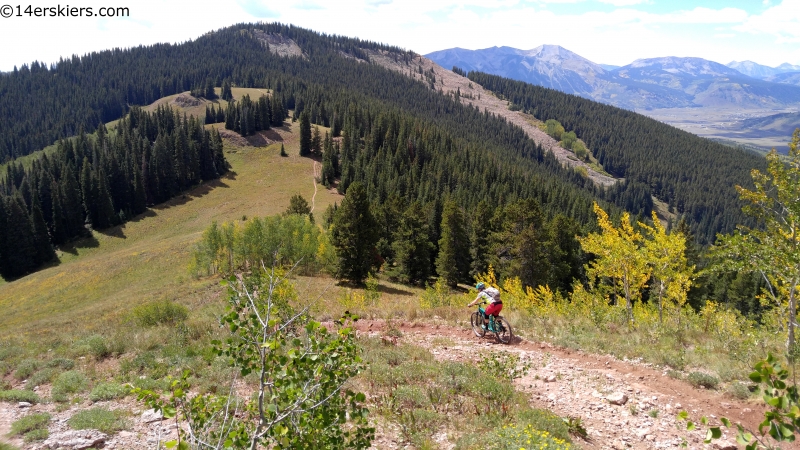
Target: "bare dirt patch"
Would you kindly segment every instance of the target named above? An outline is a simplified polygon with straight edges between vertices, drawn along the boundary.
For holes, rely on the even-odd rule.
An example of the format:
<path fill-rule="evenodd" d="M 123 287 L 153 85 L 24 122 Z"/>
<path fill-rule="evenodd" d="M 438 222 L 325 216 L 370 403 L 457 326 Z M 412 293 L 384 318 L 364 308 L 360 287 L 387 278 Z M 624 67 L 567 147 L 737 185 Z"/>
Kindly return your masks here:
<path fill-rule="evenodd" d="M 187 94 L 180 94 L 172 100 L 172 103 L 180 107 L 185 108 L 197 106 L 204 104 L 203 100 L 199 99 Z"/>
<path fill-rule="evenodd" d="M 441 67 L 423 56 L 415 55 L 408 65 L 396 60 L 381 52 L 370 50 L 370 57 L 372 62 L 416 79 L 426 82 L 425 76 L 418 73 L 418 68 L 422 67 L 423 72 L 433 70 L 436 80 L 434 89 L 449 93 L 460 92 L 462 104 L 478 107 L 481 111 L 486 110 L 505 119 L 524 130 L 535 142 L 554 155 L 562 165 L 572 168 L 579 167 L 586 168 L 587 176 L 596 184 L 606 186 L 613 185 L 619 180 L 596 171 L 586 163 L 576 158 L 572 152 L 559 146 L 557 141 L 531 123 L 528 117 L 520 112 L 509 110 L 509 102 L 500 99 L 477 83 L 472 82 L 467 78 Z"/>

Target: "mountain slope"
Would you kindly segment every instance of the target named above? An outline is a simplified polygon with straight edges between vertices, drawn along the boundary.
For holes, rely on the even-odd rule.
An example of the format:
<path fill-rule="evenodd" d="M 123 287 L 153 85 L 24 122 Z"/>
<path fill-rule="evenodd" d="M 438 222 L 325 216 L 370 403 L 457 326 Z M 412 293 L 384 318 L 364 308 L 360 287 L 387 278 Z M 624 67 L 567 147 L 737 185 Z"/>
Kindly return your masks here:
<path fill-rule="evenodd" d="M 509 47 L 496 47 L 474 51 L 457 48 L 432 53 L 425 56 L 445 68 L 459 67 L 467 71 L 481 71 L 491 73 L 503 73 L 504 76 L 580 95 L 589 95 L 594 89 L 594 80 L 599 76 L 605 74 L 606 70 L 594 63 L 562 47 L 554 45 L 543 45 L 529 50 L 520 50 Z"/>

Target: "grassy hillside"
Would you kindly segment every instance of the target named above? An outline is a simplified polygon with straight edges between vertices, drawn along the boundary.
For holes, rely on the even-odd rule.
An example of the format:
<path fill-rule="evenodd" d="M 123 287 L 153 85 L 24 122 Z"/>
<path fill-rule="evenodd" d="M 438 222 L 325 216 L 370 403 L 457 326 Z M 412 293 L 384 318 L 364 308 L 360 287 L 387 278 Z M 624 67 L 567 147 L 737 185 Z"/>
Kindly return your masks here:
<path fill-rule="evenodd" d="M 190 276 L 187 269 L 193 244 L 212 221 L 231 221 L 249 217 L 276 214 L 284 211 L 292 194 L 300 193 L 310 202 L 315 190 L 312 160 L 299 157 L 296 123 L 277 130 L 290 157 L 279 157 L 280 141 L 261 148 L 235 147 L 226 142 L 226 155 L 233 169 L 224 179 L 202 185 L 169 202 L 157 206 L 130 222 L 101 232 L 94 232 L 92 239 L 80 241 L 59 253 L 62 263 L 10 283 L 0 282 L 0 307 L 4 312 L 0 322 L 0 335 L 7 336 L 20 333 L 44 334 L 76 326 L 86 329 L 102 328 L 109 320 L 123 316 L 133 305 L 164 298 L 190 304 L 206 301 L 218 290 L 215 280 L 196 280 Z M 327 205 L 340 200 L 339 194 L 317 185 L 314 213 L 321 214 Z"/>

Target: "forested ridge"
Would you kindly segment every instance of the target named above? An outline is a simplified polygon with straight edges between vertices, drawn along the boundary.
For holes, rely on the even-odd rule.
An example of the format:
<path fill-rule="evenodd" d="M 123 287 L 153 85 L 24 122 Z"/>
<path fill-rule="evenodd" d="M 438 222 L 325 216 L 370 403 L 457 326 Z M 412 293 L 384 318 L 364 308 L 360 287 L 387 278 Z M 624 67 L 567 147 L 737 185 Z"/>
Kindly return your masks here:
<path fill-rule="evenodd" d="M 332 134 L 341 137 L 339 160 L 339 188 L 343 193 L 351 182 L 361 181 L 367 186 L 371 202 L 382 203 L 393 193 L 407 202 L 423 204 L 435 248 L 444 197 L 450 197 L 470 212 L 480 213 L 488 221 L 497 206 L 528 198 L 537 200 L 548 218 L 562 212 L 583 225 L 591 224 L 590 205 L 597 193 L 593 185 L 578 174 L 563 168 L 520 130 L 500 118 L 460 104 L 450 96 L 432 91 L 421 83 L 378 66 L 357 61 L 339 54 L 355 43 L 367 48 L 382 49 L 400 60 L 409 55 L 401 50 L 321 35 L 300 29 L 278 25 L 258 26 L 269 32 L 278 32 L 302 45 L 306 57 L 285 58 L 273 55 L 252 35 L 253 25 L 242 25 L 208 35 L 186 46 L 199 49 L 214 49 L 206 55 L 210 69 L 197 78 L 196 83 L 203 84 L 210 76 L 222 84 L 269 87 L 273 92 L 270 110 L 293 109 L 296 116 L 305 112 L 313 123 L 331 127 Z M 26 175 L 18 164 L 10 164 L 6 178 L 14 181 L 5 189 L 10 197 L 26 197 L 23 185 L 31 185 L 34 175 Z M 135 208 L 128 211 L 118 201 L 113 208 L 117 219 L 97 220 L 88 208 L 78 212 L 96 229 L 119 223 L 120 212 L 134 214 L 141 210 Z M 152 196 L 153 202 L 163 201 L 174 191 L 170 188 Z M 14 73 L 11 77 L 37 78 L 39 71 Z M 111 183 L 109 171 L 96 174 L 96 179 Z M 148 136 L 149 147 L 159 146 L 157 136 Z M 159 64 L 153 63 L 150 69 L 158 79 Z M 34 209 L 32 200 L 24 203 L 31 215 Z M 140 113 L 135 109 L 129 120 L 135 121 Z M 134 54 L 146 50 L 140 48 L 127 51 Z M 154 59 L 164 47 L 156 46 Z M 122 52 L 121 65 L 125 64 L 127 54 Z M 196 53 L 177 51 L 177 56 Z M 481 201 L 485 205 L 480 212 L 477 208 Z M 50 236 L 54 245 L 62 242 Z M 189 62 L 178 59 L 176 66 Z M 354 55 L 367 57 L 357 51 L 351 51 Z M 248 55 L 239 59 L 230 55 Z M 217 72 L 212 68 L 225 66 Z"/>
<path fill-rule="evenodd" d="M 380 51 L 416 71 L 410 53 L 400 49 L 276 24 L 236 25 L 179 46 L 162 45 L 104 52 L 62 62 L 49 69 L 35 64 L 0 78 L 6 86 L 28 83 L 29 90 L 13 92 L 16 99 L 30 104 L 18 111 L 9 108 L 9 96 L 0 97 L 0 112 L 10 118 L 0 137 L 6 144 L 6 158 L 26 152 L 18 145 L 24 129 L 38 123 L 44 140 L 72 132 L 71 128 L 49 128 L 45 125 L 69 120 L 69 127 L 94 129 L 93 122 L 115 119 L 129 110 L 132 114 L 120 123 L 120 136 L 129 140 L 122 146 L 101 125 L 97 139 L 78 136 L 78 142 L 90 142 L 90 175 L 100 193 L 105 183 L 111 201 L 89 189 L 82 194 L 73 224 L 86 223 L 97 229 L 113 226 L 142 211 L 141 202 L 132 197 L 154 163 L 145 164 L 142 155 L 157 155 L 167 148 L 176 159 L 177 143 L 189 137 L 192 150 L 210 149 L 216 175 L 221 174 L 221 141 L 216 133 L 201 130 L 203 122 L 225 122 L 225 127 L 245 134 L 281 123 L 287 110 L 293 110 L 293 117 L 330 128 L 323 156 L 324 182 L 344 193 L 353 182 L 360 182 L 375 210 L 382 231 L 376 244 L 379 255 L 392 266 L 402 266 L 410 248 L 396 243 L 395 231 L 402 226 L 418 226 L 407 235 L 426 236 L 430 247 L 415 249 L 429 254 L 427 266 L 416 272 L 432 275 L 442 233 L 441 222 L 448 200 L 464 211 L 473 248 L 471 273 L 481 272 L 492 262 L 501 276 L 522 276 L 524 282 L 568 289 L 571 277 L 581 272 L 582 261 L 575 248 L 574 235 L 596 226 L 590 205 L 598 198 L 614 217 L 622 212 L 615 205 L 647 218 L 651 205 L 649 180 L 628 175 L 629 181 L 604 190 L 574 171 L 564 168 L 520 129 L 500 117 L 460 103 L 456 97 L 431 90 L 427 84 L 367 62 L 368 51 Z M 60 176 L 59 162 L 40 160 L 27 174 L 18 163 L 7 165 L 5 196 L 27 212 L 31 233 L 56 246 L 80 234 L 60 232 L 44 178 Z M 203 118 L 181 118 L 161 109 L 151 117 L 130 105 L 190 89 L 194 95 L 213 94 L 213 86 L 222 87 L 223 97 L 231 86 L 270 88 L 270 99 L 242 99 Z M 179 174 L 176 182 L 143 184 L 146 204 L 155 204 L 210 177 L 206 175 L 186 177 L 183 162 L 171 166 Z M 259 33 L 277 33 L 296 42 L 304 50 L 301 57 L 281 57 L 269 52 Z M 75 114 L 60 116 L 47 102 L 69 109 L 70 99 L 82 92 L 86 94 Z M 93 162 L 117 147 L 116 166 L 96 168 Z M 578 122 L 569 121 L 566 108 L 562 122 L 597 149 Z M 547 275 L 531 265 L 534 258 L 562 268 Z M 541 244 L 543 253 L 528 252 L 520 236 Z M 42 256 L 12 275 L 20 276 L 48 258 Z M 701 230 L 720 231 L 722 224 L 717 216 Z M 75 140 L 64 140 L 58 154 L 61 161 Z M 85 165 L 76 159 L 74 174 L 81 183 Z M 147 127 L 132 140 L 125 127 Z M 734 196 L 718 190 L 721 205 Z M 42 244 L 40 255 L 52 255 L 52 247 Z M 37 201 L 45 226 L 37 225 Z M 58 84 L 66 72 L 75 81 Z M 37 104 L 42 92 L 54 95 Z M 508 243 L 489 238 L 504 235 Z M 50 87 L 49 76 L 60 80 Z M 466 269 L 459 276 L 466 280 Z"/>
<path fill-rule="evenodd" d="M 701 243 L 712 243 L 717 233 L 729 233 L 739 224 L 752 225 L 752 220 L 742 213 L 740 202 L 734 186 L 751 186 L 750 170 L 755 169 L 764 170 L 767 162 L 763 157 L 744 150 L 732 148 L 704 139 L 636 113 L 550 89 L 479 72 L 469 72 L 469 78 L 503 97 L 541 120 L 556 119 L 587 143 L 602 166 L 612 175 L 646 186 L 653 195 L 669 204 L 689 222 L 691 229 Z"/>

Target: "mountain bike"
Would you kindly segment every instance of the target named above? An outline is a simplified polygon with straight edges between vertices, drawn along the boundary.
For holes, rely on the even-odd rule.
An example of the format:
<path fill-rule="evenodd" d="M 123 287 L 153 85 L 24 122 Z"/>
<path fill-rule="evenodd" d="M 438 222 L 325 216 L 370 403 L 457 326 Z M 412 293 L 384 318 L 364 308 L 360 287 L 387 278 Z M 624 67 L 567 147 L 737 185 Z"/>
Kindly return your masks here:
<path fill-rule="evenodd" d="M 473 331 L 477 337 L 484 337 L 487 331 L 494 334 L 497 341 L 504 344 L 508 344 L 513 338 L 513 333 L 512 328 L 506 319 L 499 315 L 495 316 L 489 315 L 489 322 L 488 326 L 484 327 L 485 309 L 480 305 L 477 310 L 471 314 L 470 322 Z"/>

